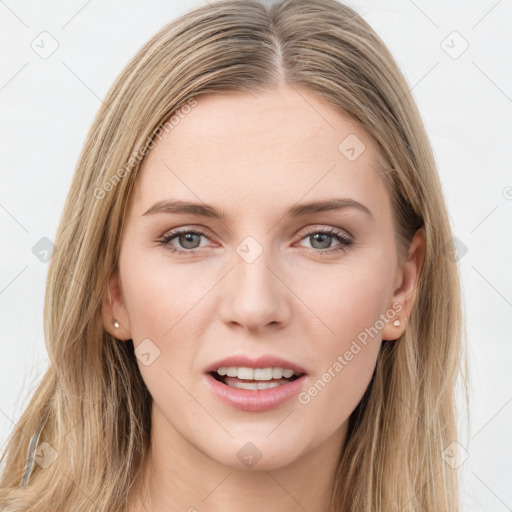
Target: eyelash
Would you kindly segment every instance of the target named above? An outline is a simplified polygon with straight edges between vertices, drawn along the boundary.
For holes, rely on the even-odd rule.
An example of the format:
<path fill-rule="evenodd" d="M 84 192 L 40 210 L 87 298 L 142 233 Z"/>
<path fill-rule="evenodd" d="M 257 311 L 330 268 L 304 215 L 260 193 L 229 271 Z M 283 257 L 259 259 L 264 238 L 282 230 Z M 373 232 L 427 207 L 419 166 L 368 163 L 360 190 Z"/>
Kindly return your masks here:
<path fill-rule="evenodd" d="M 337 248 L 323 249 L 306 248 L 311 252 L 317 254 L 330 254 L 345 250 L 349 246 L 353 243 L 353 240 L 349 237 L 331 228 L 321 229 L 312 229 L 303 236 L 301 240 L 313 234 L 324 234 L 329 235 L 341 243 Z M 192 234 L 201 235 L 208 239 L 207 233 L 199 229 L 178 229 L 170 232 L 156 241 L 161 245 L 164 246 L 173 253 L 182 254 L 189 256 L 195 255 L 199 248 L 187 250 L 180 249 L 169 245 L 172 240 L 183 234 Z"/>

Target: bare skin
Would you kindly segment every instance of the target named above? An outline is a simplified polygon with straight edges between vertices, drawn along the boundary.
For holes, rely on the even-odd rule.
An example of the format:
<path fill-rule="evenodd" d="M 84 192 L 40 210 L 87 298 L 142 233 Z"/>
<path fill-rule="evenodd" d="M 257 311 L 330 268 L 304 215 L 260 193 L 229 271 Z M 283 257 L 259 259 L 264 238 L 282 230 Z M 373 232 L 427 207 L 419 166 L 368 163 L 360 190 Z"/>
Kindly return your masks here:
<path fill-rule="evenodd" d="M 414 301 L 424 250 L 424 230 L 418 231 L 410 246 L 407 261 L 400 266 L 396 250 L 390 197 L 379 174 L 376 150 L 368 135 L 312 92 L 284 87 L 267 94 L 229 94 L 201 96 L 191 112 L 146 154 L 130 202 L 121 243 L 119 267 L 109 282 L 110 297 L 104 296 L 104 327 L 120 340 L 133 339 L 136 348 L 146 338 L 161 352 L 148 366 L 137 360 L 143 378 L 152 396 L 152 447 L 136 487 L 129 495 L 128 510 L 236 512 L 328 511 L 337 462 L 346 438 L 348 419 L 368 387 L 382 343 L 391 343 L 401 335 Z M 205 385 L 205 367 L 222 358 L 240 353 L 276 355 L 302 365 L 308 372 L 305 392 L 331 368 L 331 380 L 306 404 L 295 397 L 267 412 L 245 412 L 221 402 Z M 164 212 L 142 215 L 157 201 L 170 199 L 210 204 L 226 213 L 225 220 Z M 355 206 L 293 218 L 284 214 L 294 204 L 348 197 L 368 208 L 370 214 Z M 381 327 L 337 373 L 332 370 L 338 356 L 346 353 L 362 331 L 375 325 Z M 337 147 L 351 133 L 365 144 L 365 150 L 352 162 Z M 247 467 L 236 454 L 250 441 L 262 455 L 255 465 Z M 254 261 L 248 262 L 236 250 L 246 242 L 251 237 L 250 251 L 263 250 Z M 157 241 L 177 227 L 185 232 L 164 246 Z M 329 228 L 353 240 L 348 245 L 321 231 Z M 171 252 L 171 248 L 194 251 L 193 255 Z M 113 316 L 121 323 L 119 329 L 112 326 Z M 200 228 L 207 236 L 189 234 Z M 388 319 L 383 326 L 376 321 L 384 315 Z M 144 507 L 141 488 L 148 497 Z"/>

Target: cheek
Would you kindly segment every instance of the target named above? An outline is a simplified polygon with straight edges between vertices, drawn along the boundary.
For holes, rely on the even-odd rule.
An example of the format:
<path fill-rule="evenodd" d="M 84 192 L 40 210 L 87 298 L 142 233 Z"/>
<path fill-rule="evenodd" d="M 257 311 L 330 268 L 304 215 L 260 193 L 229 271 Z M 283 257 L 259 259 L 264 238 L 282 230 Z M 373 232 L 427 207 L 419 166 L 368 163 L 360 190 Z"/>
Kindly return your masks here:
<path fill-rule="evenodd" d="M 167 391 L 174 389 L 172 375 L 182 383 L 189 377 L 201 348 L 198 342 L 210 322 L 205 309 L 207 291 L 213 288 L 218 279 L 212 272 L 204 272 L 200 275 L 193 267 L 169 262 L 165 255 L 156 249 L 148 253 L 127 250 L 120 261 L 120 270 L 122 277 L 124 301 L 129 315 L 130 329 L 141 373 L 151 393 L 164 387 Z M 149 352 L 150 364 L 144 365 L 142 354 Z M 177 392 L 181 389 L 176 385 Z"/>
<path fill-rule="evenodd" d="M 315 340 L 314 349 L 309 353 L 312 366 L 319 371 L 311 376 L 309 384 L 298 400 L 312 416 L 321 415 L 327 420 L 321 426 L 327 436 L 329 430 L 346 421 L 361 399 L 371 380 L 382 343 L 381 333 L 384 323 L 381 316 L 386 313 L 389 272 L 389 262 L 382 259 L 365 262 L 362 257 L 356 262 L 324 270 L 303 283 L 302 291 L 304 303 L 321 319 L 319 327 L 309 332 L 309 337 Z M 316 322 L 314 315 L 307 315 Z"/>
<path fill-rule="evenodd" d="M 199 278 L 198 273 L 193 267 L 171 263 L 161 252 L 165 250 L 156 248 L 147 253 L 133 251 L 128 254 L 120 261 L 120 265 L 123 282 L 123 294 L 127 310 L 129 315 L 132 338 L 136 341 L 146 338 L 150 338 L 161 341 L 173 337 L 194 319 L 200 309 L 200 301 L 208 289 L 207 283 Z"/>
<path fill-rule="evenodd" d="M 316 330 L 315 339 L 324 340 L 329 352 L 341 350 L 366 329 L 371 329 L 371 338 L 380 338 L 375 333 L 375 328 L 381 333 L 383 326 L 381 316 L 389 307 L 389 262 L 366 260 L 361 257 L 339 265 L 320 268 L 314 272 L 302 272 L 301 276 L 307 276 L 292 286 L 307 309 L 303 311 L 320 326 Z"/>
<path fill-rule="evenodd" d="M 186 382 L 190 375 L 191 367 L 198 349 L 196 341 L 200 324 L 200 301 L 205 292 L 205 283 L 197 279 L 197 272 L 185 271 L 185 266 L 172 264 L 163 257 L 155 258 L 155 254 L 146 254 L 127 250 L 120 262 L 120 270 L 122 277 L 124 300 L 129 317 L 131 336 L 133 340 L 141 374 L 155 402 L 161 404 L 166 403 L 171 395 L 181 409 L 194 406 L 190 397 L 178 383 Z M 149 355 L 145 360 L 145 353 Z"/>
<path fill-rule="evenodd" d="M 323 373 L 313 376 L 305 389 L 298 397 L 300 412 L 305 428 L 315 431 L 317 439 L 325 439 L 347 422 L 349 418 L 361 400 L 371 381 L 381 344 L 379 340 L 374 340 L 366 345 L 360 343 L 358 347 L 354 345 L 348 347 L 348 351 L 342 350 L 333 352 L 328 359 L 329 363 L 325 366 Z"/>

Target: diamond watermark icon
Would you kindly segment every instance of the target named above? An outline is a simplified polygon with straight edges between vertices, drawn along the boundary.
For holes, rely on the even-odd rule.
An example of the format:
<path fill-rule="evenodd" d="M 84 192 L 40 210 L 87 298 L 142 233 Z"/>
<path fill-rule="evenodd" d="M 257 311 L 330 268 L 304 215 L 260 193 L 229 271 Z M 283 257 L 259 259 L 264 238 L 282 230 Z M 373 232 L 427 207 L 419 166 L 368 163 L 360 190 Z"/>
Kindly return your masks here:
<path fill-rule="evenodd" d="M 260 460 L 262 456 L 262 452 L 252 443 L 248 441 L 237 453 L 237 457 L 246 467 L 251 468 Z"/>
<path fill-rule="evenodd" d="M 365 151 L 366 147 L 362 141 L 354 134 L 349 134 L 338 146 L 338 150 L 350 161 L 354 161 Z"/>
<path fill-rule="evenodd" d="M 44 469 L 46 469 L 56 460 L 58 456 L 58 452 L 48 443 L 44 440 L 37 448 L 34 456 L 34 460 Z"/>
<path fill-rule="evenodd" d="M 160 350 L 158 346 L 153 342 L 149 339 L 144 339 L 135 349 L 135 354 L 137 358 L 143 365 L 148 366 L 152 364 L 160 355 Z"/>
<path fill-rule="evenodd" d="M 253 263 L 263 252 L 263 247 L 258 243 L 254 237 L 248 236 L 237 246 L 236 251 L 238 255 L 248 263 Z"/>
<path fill-rule="evenodd" d="M 460 240 L 456 237 L 454 237 L 444 246 L 444 251 L 446 255 L 451 261 L 456 262 L 460 260 L 468 251 L 468 247 Z"/>
<path fill-rule="evenodd" d="M 54 251 L 54 244 L 46 237 L 42 237 L 32 248 L 32 252 L 41 262 L 46 263 L 49 261 Z"/>
<path fill-rule="evenodd" d="M 58 49 L 59 45 L 58 41 L 47 31 L 42 31 L 31 43 L 31 47 L 34 52 L 42 59 L 46 60 Z"/>
<path fill-rule="evenodd" d="M 457 31 L 453 31 L 442 41 L 440 45 L 441 47 L 449 57 L 455 60 L 457 59 L 468 49 L 469 45 L 468 41 Z"/>
<path fill-rule="evenodd" d="M 465 448 L 457 442 L 454 441 L 444 449 L 441 455 L 443 459 L 452 469 L 456 469 L 464 463 L 468 458 L 469 454 Z"/>

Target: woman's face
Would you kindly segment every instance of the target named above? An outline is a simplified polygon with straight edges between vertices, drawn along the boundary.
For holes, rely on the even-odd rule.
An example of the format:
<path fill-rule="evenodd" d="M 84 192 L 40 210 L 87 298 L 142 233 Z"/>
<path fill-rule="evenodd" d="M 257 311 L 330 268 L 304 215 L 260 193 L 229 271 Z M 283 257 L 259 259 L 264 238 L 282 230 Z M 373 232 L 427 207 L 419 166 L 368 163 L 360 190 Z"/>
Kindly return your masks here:
<path fill-rule="evenodd" d="M 416 263 L 412 260 L 399 267 L 396 251 L 390 198 L 380 175 L 374 144 L 367 135 L 356 125 L 310 91 L 285 87 L 267 94 L 220 94 L 197 97 L 197 104 L 182 114 L 145 157 L 130 202 L 121 243 L 119 270 L 112 282 L 113 313 L 122 326 L 113 330 L 110 314 L 104 314 L 105 327 L 119 339 L 134 339 L 140 372 L 153 398 L 152 436 L 179 443 L 225 466 L 271 468 L 283 466 L 321 446 L 341 447 L 349 418 L 369 384 L 382 342 L 400 337 L 416 277 Z M 244 390 L 215 381 L 208 373 L 214 367 L 252 367 L 288 367 L 306 375 L 293 383 L 281 384 L 268 390 Z M 340 201 L 338 209 L 302 208 L 304 204 Z M 245 385 L 249 375 L 242 370 L 229 383 Z M 212 386 L 230 392 L 231 400 L 222 399 Z M 176 202 L 198 204 L 197 208 L 176 208 Z M 249 358 L 238 362 L 218 363 L 228 357 Z M 261 357 L 279 358 L 287 362 L 265 361 Z M 266 370 L 256 376 L 279 375 Z M 223 214 L 221 219 L 210 213 L 214 210 Z"/>

